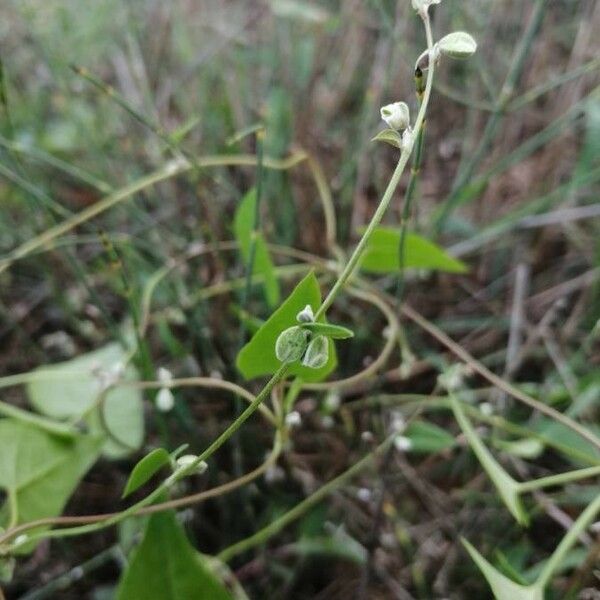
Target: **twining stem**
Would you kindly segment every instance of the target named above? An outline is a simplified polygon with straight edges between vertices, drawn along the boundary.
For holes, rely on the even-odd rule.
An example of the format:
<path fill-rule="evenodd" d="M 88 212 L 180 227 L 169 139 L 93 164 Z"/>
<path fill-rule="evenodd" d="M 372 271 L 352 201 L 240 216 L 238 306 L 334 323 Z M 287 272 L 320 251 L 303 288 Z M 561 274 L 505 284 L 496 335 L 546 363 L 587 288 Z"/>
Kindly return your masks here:
<path fill-rule="evenodd" d="M 389 206 L 411 154 L 415 141 L 414 136 L 407 147 L 403 148 L 397 165 L 380 202 L 369 224 L 363 234 L 359 242 L 337 280 L 315 315 L 315 320 L 324 315 L 353 273 L 374 231 L 381 221 Z M 434 61 L 430 61 L 423 100 L 414 125 L 414 131 L 419 132 L 422 128 L 431 93 L 434 71 Z M 428 51 L 431 52 L 433 47 L 433 39 L 429 17 L 425 12 L 423 18 L 426 34 Z"/>
<path fill-rule="evenodd" d="M 269 395 L 274 387 L 284 378 L 289 369 L 289 365 L 283 364 L 267 383 L 261 391 L 236 420 L 211 444 L 200 454 L 196 458 L 193 464 L 175 473 L 163 482 L 146 497 L 121 512 L 111 515 L 107 518 L 80 526 L 40 532 L 32 534 L 27 537 L 27 543 L 47 538 L 67 537 L 90 533 L 112 526 L 128 517 L 138 513 L 143 509 L 150 506 L 164 494 L 174 483 L 193 471 L 193 468 L 201 462 L 205 461 L 221 447 L 258 408 Z M 14 536 L 17 532 L 13 530 L 0 535 L 0 543 Z M 33 526 L 35 524 L 25 524 Z"/>
<path fill-rule="evenodd" d="M 408 222 L 411 216 L 413 200 L 421 165 L 424 141 L 425 123 L 425 119 L 421 127 L 415 133 L 417 137 L 415 145 L 416 147 L 413 158 L 409 180 L 404 199 L 404 204 L 401 216 L 401 226 L 399 246 L 399 275 L 396 294 L 398 304 L 401 303 L 404 285 L 404 276 L 406 253 L 406 238 L 408 227 Z M 415 73 L 415 86 L 418 103 L 420 108 L 423 101 L 424 93 L 422 70 L 417 66 Z"/>
<path fill-rule="evenodd" d="M 364 457 L 336 478 L 325 484 L 315 492 L 286 513 L 268 525 L 251 536 L 223 550 L 216 558 L 226 562 L 235 556 L 249 549 L 265 542 L 271 537 L 276 534 L 289 524 L 304 514 L 311 508 L 337 489 L 365 468 L 369 466 L 376 457 L 384 453 L 390 446 L 395 436 L 391 436 L 370 453 Z"/>
<path fill-rule="evenodd" d="M 599 494 L 585 509 L 571 526 L 545 565 L 536 582 L 541 588 L 544 588 L 550 580 L 555 571 L 563 561 L 565 557 L 571 548 L 576 542 L 579 537 L 593 520 L 598 512 L 600 512 L 600 494 Z"/>

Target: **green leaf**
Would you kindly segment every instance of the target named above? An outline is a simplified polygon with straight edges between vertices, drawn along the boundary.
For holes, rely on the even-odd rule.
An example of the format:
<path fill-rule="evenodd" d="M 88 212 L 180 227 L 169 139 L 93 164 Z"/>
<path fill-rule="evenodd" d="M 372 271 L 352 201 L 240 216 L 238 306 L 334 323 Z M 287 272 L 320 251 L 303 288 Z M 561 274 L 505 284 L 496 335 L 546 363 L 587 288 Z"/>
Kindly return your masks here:
<path fill-rule="evenodd" d="M 297 325 L 296 315 L 309 303 L 316 312 L 321 303 L 320 289 L 314 273 L 310 272 L 296 287 L 290 295 L 253 336 L 249 342 L 242 348 L 237 357 L 236 365 L 246 379 L 251 379 L 276 372 L 281 365 L 275 354 L 275 348 L 278 337 L 285 329 Z M 326 365 L 320 369 L 311 369 L 300 364 L 293 364 L 290 368 L 290 373 L 300 377 L 305 381 L 310 382 L 320 381 L 329 375 L 334 369 L 337 363 L 333 342 L 329 341 L 329 359 Z"/>
<path fill-rule="evenodd" d="M 453 412 L 467 440 L 482 466 L 496 487 L 499 494 L 509 510 L 520 525 L 528 525 L 528 517 L 522 504 L 520 496 L 519 483 L 512 478 L 494 458 L 481 440 L 469 421 L 455 396 L 451 396 L 450 401 Z"/>
<path fill-rule="evenodd" d="M 252 242 L 254 238 L 254 250 L 252 275 L 264 278 L 265 298 L 270 308 L 276 305 L 280 302 L 280 294 L 279 283 L 275 273 L 275 269 L 266 244 L 261 232 L 255 230 L 256 191 L 253 187 L 244 197 L 236 211 L 234 221 L 234 233 L 246 266 L 250 260 L 252 251 Z"/>
<path fill-rule="evenodd" d="M 384 142 L 392 146 L 397 148 L 401 148 L 402 143 L 402 139 L 400 134 L 396 131 L 392 129 L 384 129 L 371 139 L 372 142 L 376 142 L 379 141 Z"/>
<path fill-rule="evenodd" d="M 319 369 L 327 364 L 329 353 L 329 340 L 325 336 L 319 335 L 310 341 L 305 354 L 302 360 L 302 364 L 313 369 Z"/>
<path fill-rule="evenodd" d="M 141 459 L 135 466 L 131 472 L 121 498 L 125 498 L 147 482 L 159 469 L 170 462 L 170 455 L 164 448 L 157 448 L 152 451 Z"/>
<path fill-rule="evenodd" d="M 120 581 L 116 596 L 117 600 L 146 600 L 153 598 L 164 600 L 233 600 L 231 595 L 209 567 L 206 560 L 198 554 L 189 542 L 181 526 L 176 519 L 174 511 L 153 514 L 148 521 L 142 542 L 134 552 L 129 564 Z"/>
<path fill-rule="evenodd" d="M 78 436 L 74 439 L 67 440 L 20 421 L 9 419 L 0 419 L 0 487 L 7 493 L 7 498 L 0 512 L 0 523 L 5 527 L 12 517 L 13 524 L 24 523 L 41 518 L 58 516 L 79 481 L 99 456 L 103 440 L 94 436 Z M 29 551 L 33 549 L 26 544 L 22 550 Z"/>
<path fill-rule="evenodd" d="M 111 390 L 105 398 L 101 414 L 99 407 L 94 407 L 102 388 L 101 380 L 102 372 L 107 373 L 126 362 L 125 352 L 119 344 L 114 343 L 71 360 L 37 370 L 40 376 L 27 384 L 27 392 L 32 406 L 39 412 L 55 419 L 76 419 L 84 417 L 91 433 L 96 433 L 105 436 L 103 452 L 107 457 L 114 458 L 122 457 L 139 448 L 143 441 L 144 429 L 142 397 L 140 391 L 132 387 L 122 386 Z M 125 371 L 122 379 L 130 381 L 138 380 L 138 373 L 130 365 Z M 105 429 L 111 431 L 109 437 Z M 41 376 L 48 373 L 48 378 Z"/>
<path fill-rule="evenodd" d="M 541 434 L 545 438 L 550 439 L 557 444 L 574 451 L 581 456 L 584 460 L 571 459 L 574 464 L 599 464 L 600 456 L 600 451 L 592 444 L 564 425 L 546 417 L 539 417 L 531 426 L 536 432 Z M 595 434 L 600 435 L 600 429 L 594 423 L 587 426 Z"/>
<path fill-rule="evenodd" d="M 421 420 L 410 423 L 403 435 L 411 440 L 411 452 L 424 453 L 434 453 L 454 447 L 456 443 L 454 436 L 438 426 L 426 421 Z"/>
<path fill-rule="evenodd" d="M 440 247 L 415 233 L 407 232 L 404 239 L 404 258 L 403 263 L 405 268 L 429 269 L 455 273 L 464 273 L 469 269 L 463 262 L 449 255 Z M 395 273 L 400 270 L 400 252 L 401 228 L 377 227 L 369 240 L 360 267 L 365 271 L 378 274 Z"/>
<path fill-rule="evenodd" d="M 321 335 L 333 339 L 348 339 L 353 337 L 354 335 L 353 331 L 345 327 L 326 323 L 321 323 L 311 322 L 309 323 L 303 323 L 300 325 L 303 329 L 307 329 L 316 335 Z"/>
<path fill-rule="evenodd" d="M 543 600 L 543 590 L 541 586 L 537 584 L 526 586 L 521 585 L 514 582 L 501 573 L 482 556 L 466 539 L 462 539 L 462 542 L 471 557 L 483 574 L 493 591 L 496 600 Z"/>

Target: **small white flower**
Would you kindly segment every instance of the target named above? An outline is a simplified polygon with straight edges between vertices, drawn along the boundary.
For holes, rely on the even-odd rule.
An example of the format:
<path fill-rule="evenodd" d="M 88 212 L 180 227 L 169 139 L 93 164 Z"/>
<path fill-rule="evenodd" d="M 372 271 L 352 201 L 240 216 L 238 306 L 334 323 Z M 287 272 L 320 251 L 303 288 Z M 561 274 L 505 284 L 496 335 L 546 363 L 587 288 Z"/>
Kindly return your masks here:
<path fill-rule="evenodd" d="M 404 102 L 397 102 L 384 106 L 380 109 L 381 117 L 391 129 L 401 131 L 407 128 L 410 123 L 410 113 L 408 105 Z"/>
<path fill-rule="evenodd" d="M 159 367 L 157 371 L 157 377 L 160 382 L 164 384 L 169 384 L 171 383 L 173 379 L 172 374 L 169 370 L 163 367 Z"/>
<path fill-rule="evenodd" d="M 360 501 L 364 502 L 368 502 L 372 497 L 372 492 L 370 489 L 366 488 L 360 488 L 357 492 L 357 497 Z"/>
<path fill-rule="evenodd" d="M 335 391 L 330 391 L 327 395 L 324 401 L 324 407 L 327 412 L 334 412 L 338 410 L 340 406 L 341 402 L 341 398 L 339 392 Z"/>
<path fill-rule="evenodd" d="M 482 402 L 479 406 L 479 408 L 482 414 L 486 416 L 490 416 L 493 414 L 494 410 L 493 406 L 491 403 L 487 402 Z"/>
<path fill-rule="evenodd" d="M 465 373 L 463 365 L 459 364 L 456 364 L 451 366 L 438 376 L 438 381 L 439 385 L 450 392 L 458 390 L 463 385 Z"/>
<path fill-rule="evenodd" d="M 392 414 L 391 423 L 391 428 L 393 432 L 402 433 L 406 427 L 406 423 L 402 413 L 398 411 L 394 411 Z"/>
<path fill-rule="evenodd" d="M 188 454 L 177 458 L 176 463 L 178 468 L 183 469 L 188 467 L 198 460 L 198 456 L 192 454 Z M 196 466 L 194 470 L 195 474 L 203 474 L 208 468 L 208 464 L 204 461 L 200 461 Z"/>
<path fill-rule="evenodd" d="M 155 404 L 157 409 L 162 412 L 168 412 L 172 410 L 174 406 L 175 402 L 174 396 L 169 388 L 161 388 L 158 393 L 155 400 Z"/>
<path fill-rule="evenodd" d="M 29 536 L 26 534 L 20 534 L 15 538 L 14 542 L 14 546 L 20 546 L 24 544 L 29 540 Z"/>
<path fill-rule="evenodd" d="M 300 426 L 302 421 L 301 414 L 297 411 L 292 411 L 286 415 L 285 419 L 285 423 L 288 428 L 295 428 Z"/>
<path fill-rule="evenodd" d="M 369 443 L 373 442 L 374 438 L 373 433 L 370 431 L 365 431 L 361 433 L 361 440 L 366 443 Z"/>
<path fill-rule="evenodd" d="M 297 314 L 296 318 L 298 322 L 303 323 L 307 323 L 314 322 L 314 314 L 313 310 L 311 306 L 307 304 L 304 309 Z"/>
<path fill-rule="evenodd" d="M 416 11 L 421 15 L 425 15 L 430 5 L 439 4 L 442 0 L 412 0 L 412 8 Z"/>
<path fill-rule="evenodd" d="M 394 445 L 396 449 L 400 452 L 406 452 L 412 449 L 413 444 L 411 439 L 405 436 L 399 435 L 394 440 Z"/>

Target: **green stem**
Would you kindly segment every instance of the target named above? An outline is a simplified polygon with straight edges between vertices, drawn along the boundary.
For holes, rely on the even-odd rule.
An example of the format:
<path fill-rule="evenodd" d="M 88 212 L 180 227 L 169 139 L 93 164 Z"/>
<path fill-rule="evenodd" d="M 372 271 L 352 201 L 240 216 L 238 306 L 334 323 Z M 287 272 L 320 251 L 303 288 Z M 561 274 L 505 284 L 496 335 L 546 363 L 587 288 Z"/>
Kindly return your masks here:
<path fill-rule="evenodd" d="M 218 555 L 218 559 L 226 562 L 235 556 L 265 542 L 271 537 L 275 535 L 289 524 L 303 515 L 311 508 L 337 489 L 373 462 L 376 457 L 384 453 L 390 446 L 395 436 L 391 436 L 378 446 L 375 450 L 364 457 L 343 473 L 320 488 L 314 493 L 283 515 L 253 535 L 225 549 Z"/>
<path fill-rule="evenodd" d="M 381 221 L 389 206 L 411 154 L 415 141 L 414 136 L 412 141 L 407 148 L 403 149 L 396 167 L 382 198 L 371 220 L 353 253 L 332 288 L 315 315 L 315 320 L 324 315 L 353 273 L 374 231 Z M 414 131 L 419 132 L 423 125 L 432 87 L 434 71 L 434 64 L 432 60 L 428 72 L 422 103 L 415 122 Z M 428 50 L 431 52 L 433 45 L 433 40 L 429 18 L 426 14 L 423 18 L 426 32 Z"/>
<path fill-rule="evenodd" d="M 193 471 L 194 467 L 201 462 L 205 461 L 225 443 L 258 408 L 262 402 L 266 399 L 276 384 L 284 378 L 290 366 L 285 363 L 272 377 L 261 391 L 236 420 L 207 448 L 203 451 L 189 467 L 176 472 L 159 485 L 154 491 L 140 501 L 121 512 L 107 519 L 81 526 L 39 532 L 28 536 L 27 543 L 48 538 L 58 538 L 75 536 L 94 532 L 114 525 L 135 514 L 141 509 L 152 504 L 171 488 L 173 484 Z"/>
<path fill-rule="evenodd" d="M 541 588 L 545 587 L 551 578 L 554 572 L 560 565 L 573 545 L 574 545 L 579 537 L 593 520 L 598 512 L 600 512 L 600 494 L 591 502 L 569 529 L 548 561 L 545 565 L 536 582 Z"/>
<path fill-rule="evenodd" d="M 570 482 L 597 476 L 600 475 L 600 466 L 596 466 L 571 471 L 519 483 L 519 492 L 529 492 L 548 487 L 561 485 Z"/>

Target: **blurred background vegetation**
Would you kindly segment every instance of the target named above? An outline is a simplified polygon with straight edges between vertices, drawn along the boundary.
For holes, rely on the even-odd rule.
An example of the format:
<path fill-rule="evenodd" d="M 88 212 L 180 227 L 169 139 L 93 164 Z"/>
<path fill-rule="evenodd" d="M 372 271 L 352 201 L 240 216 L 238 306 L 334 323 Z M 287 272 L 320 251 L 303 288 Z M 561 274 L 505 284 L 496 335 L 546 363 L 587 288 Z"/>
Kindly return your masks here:
<path fill-rule="evenodd" d="M 0 7 L 0 254 L 7 256 L 21 244 L 183 153 L 194 157 L 255 152 L 253 135 L 230 142 L 235 133 L 258 122 L 266 126 L 265 155 L 282 158 L 304 149 L 317 161 L 334 196 L 340 246 L 349 247 L 377 204 L 394 166 L 394 152 L 369 141 L 380 128 L 379 106 L 399 99 L 414 99 L 413 66 L 426 41 L 408 0 L 293 1 L 186 0 L 5 0 Z M 600 4 L 594 0 L 445 0 L 434 12 L 434 31 L 469 30 L 480 44 L 472 61 L 445 63 L 438 73 L 428 121 L 413 227 L 469 264 L 467 276 L 408 274 L 404 298 L 494 371 L 568 414 L 597 423 L 600 370 L 594 329 L 599 317 L 600 200 Z M 462 440 L 450 413 L 430 409 L 421 421 L 430 427 L 422 447 L 387 457 L 383 468 L 364 474 L 256 552 L 241 556 L 230 564 L 251 598 L 488 598 L 490 591 L 459 543 L 464 535 L 505 573 L 529 575 L 558 543 L 572 519 L 597 492 L 597 486 L 579 484 L 537 497 L 530 529 L 516 528 Z M 151 275 L 195 244 L 232 239 L 232 216 L 241 198 L 255 183 L 254 167 L 203 168 L 147 188 L 16 264 L 0 275 L 0 370 L 4 376 L 70 358 L 120 338 L 121 324 L 136 318 L 134 307 Z M 195 547 L 211 555 L 270 521 L 356 460 L 366 449 L 360 433 L 383 431 L 397 408 L 368 400 L 384 394 L 434 393 L 438 370 L 454 361 L 444 348 L 408 323 L 406 335 L 416 361 L 402 379 L 395 358 L 377 380 L 342 391 L 340 411 L 331 409 L 338 399 L 321 392 L 304 393 L 297 406 L 304 420 L 275 472 L 245 490 L 203 504 L 183 514 Z M 240 382 L 234 363 L 240 340 L 239 299 L 233 294 L 215 302 L 193 302 L 195 291 L 245 272 L 236 254 L 215 251 L 181 269 L 156 291 L 155 310 L 161 309 L 147 338 L 151 367 L 166 366 L 177 376 L 216 374 Z M 19 567 L 7 590 L 11 599 L 40 588 L 81 563 L 101 556 L 81 581 L 73 581 L 54 598 L 108 598 L 123 564 L 118 555 L 102 553 L 123 543 L 124 529 L 43 545 Z M 314 183 L 307 168 L 265 174 L 263 227 L 268 241 L 326 255 L 324 229 Z M 147 409 L 147 445 L 188 443 L 198 452 L 232 419 L 231 401 L 216 392 L 177 390 L 175 411 L 162 418 Z M 556 427 L 551 434 L 578 452 L 576 457 L 537 445 L 516 447 L 487 431 L 504 464 L 526 477 L 600 461 L 592 447 Z M 377 312 L 346 299 L 335 309 L 356 329 L 356 341 L 341 347 L 338 376 L 354 374 L 379 353 L 383 323 Z M 66 514 L 109 512 L 135 459 L 97 463 L 70 501 Z M 598 584 L 599 541 L 590 533 L 570 557 L 549 598 L 586 598 Z M 271 443 L 258 418 L 245 425 L 237 444 L 222 451 L 206 485 L 218 484 L 239 468 L 259 464 Z M 535 432 L 548 432 L 551 424 L 511 403 L 476 377 L 471 383 L 474 398 L 503 407 L 505 416 Z M 248 310 L 262 319 L 270 313 L 256 293 Z M 402 190 L 386 221 L 399 223 Z M 9 390 L 2 399 L 23 405 L 20 390 Z M 394 277 L 380 281 L 394 291 Z"/>

